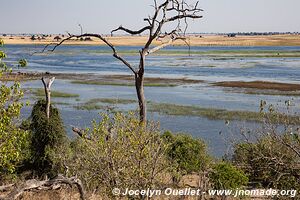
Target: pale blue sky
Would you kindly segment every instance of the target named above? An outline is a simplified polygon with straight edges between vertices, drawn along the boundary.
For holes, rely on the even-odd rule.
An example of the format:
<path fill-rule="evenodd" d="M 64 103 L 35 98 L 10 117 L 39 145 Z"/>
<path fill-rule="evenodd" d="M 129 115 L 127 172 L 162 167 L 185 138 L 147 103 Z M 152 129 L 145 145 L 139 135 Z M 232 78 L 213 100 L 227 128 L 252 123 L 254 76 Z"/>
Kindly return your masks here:
<path fill-rule="evenodd" d="M 78 23 L 83 25 L 85 32 L 107 33 L 112 29 L 119 26 L 120 24 L 132 28 L 137 28 L 143 25 L 142 19 L 151 13 L 151 9 L 152 0 L 50 0 L 0 0 L 0 17 L 1 21 L 0 28 L 0 33 L 63 33 L 67 31 L 74 33 L 79 33 Z M 192 22 L 188 32 L 244 32 L 255 31 L 259 32 L 270 31 L 295 31 L 300 32 L 300 0 L 200 0 L 200 6 L 205 10 L 203 13 L 204 19 Z"/>

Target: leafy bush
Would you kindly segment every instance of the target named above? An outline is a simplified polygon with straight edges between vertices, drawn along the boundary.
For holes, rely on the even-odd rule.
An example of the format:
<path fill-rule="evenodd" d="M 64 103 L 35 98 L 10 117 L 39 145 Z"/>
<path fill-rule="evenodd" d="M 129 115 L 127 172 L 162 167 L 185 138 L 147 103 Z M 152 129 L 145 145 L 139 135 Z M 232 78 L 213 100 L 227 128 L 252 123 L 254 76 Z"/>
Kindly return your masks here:
<path fill-rule="evenodd" d="M 58 166 L 59 162 L 57 159 L 58 154 L 63 154 L 66 149 L 68 142 L 64 128 L 58 109 L 53 107 L 51 104 L 50 109 L 50 118 L 48 119 L 46 115 L 46 100 L 40 100 L 35 103 L 32 111 L 30 129 L 32 133 L 31 140 L 31 150 L 32 154 L 31 161 L 35 170 L 40 174 L 38 175 L 47 174 L 52 175 L 56 173 L 57 170 L 59 170 L 60 166 Z"/>
<path fill-rule="evenodd" d="M 178 164 L 178 170 L 184 173 L 184 174 L 188 174 L 194 172 L 198 172 L 202 171 L 208 167 L 209 163 L 209 156 L 208 156 L 205 143 L 200 139 L 196 139 L 191 136 L 183 134 L 174 135 L 170 132 L 165 132 L 162 136 L 168 144 L 167 154 L 170 160 Z"/>
<path fill-rule="evenodd" d="M 28 145 L 28 132 L 23 130 L 19 128 L 18 121 L 20 115 L 20 111 L 23 105 L 20 101 L 23 95 L 22 91 L 19 83 L 15 83 L 8 87 L 5 82 L 1 82 L 0 91 L 0 154 L 0 178 L 8 174 L 13 174 L 24 158 L 24 151 Z M 7 66 L 3 61 L 6 55 L 3 51 L 0 51 L 0 80 L 3 73 L 9 70 Z M 3 46 L 3 42 L 0 38 L 0 46 Z"/>
<path fill-rule="evenodd" d="M 100 122 L 93 122 L 92 130 L 86 130 L 82 137 L 77 138 L 72 144 L 74 152 L 73 156 L 70 160 L 66 161 L 70 170 L 71 175 L 77 174 L 85 183 L 87 188 L 90 190 L 97 188 L 103 194 L 110 195 L 113 188 L 125 189 L 126 188 L 156 188 L 167 182 L 166 176 L 172 165 L 168 161 L 165 155 L 166 147 L 158 129 L 156 125 L 148 122 L 147 126 L 140 125 L 139 119 L 133 113 L 126 115 L 117 113 L 110 117 L 108 114 L 103 114 Z"/>
<path fill-rule="evenodd" d="M 231 164 L 230 163 L 220 162 L 222 163 L 217 163 L 213 168 L 211 173 L 210 174 L 210 179 L 215 189 L 237 189 L 242 187 L 243 186 L 247 185 L 248 181 L 248 177 L 244 174 L 244 172 L 236 168 Z"/>

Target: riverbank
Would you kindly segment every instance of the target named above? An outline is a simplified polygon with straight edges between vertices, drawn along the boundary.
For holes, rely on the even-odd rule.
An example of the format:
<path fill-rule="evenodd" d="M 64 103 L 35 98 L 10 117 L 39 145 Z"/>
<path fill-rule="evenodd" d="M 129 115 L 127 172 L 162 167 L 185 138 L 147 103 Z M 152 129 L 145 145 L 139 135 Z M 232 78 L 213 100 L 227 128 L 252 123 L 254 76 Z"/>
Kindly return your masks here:
<path fill-rule="evenodd" d="M 243 36 L 229 37 L 222 35 L 194 35 L 192 36 L 188 36 L 187 42 L 192 46 L 300 46 L 300 35 L 278 35 L 256 36 Z M 37 37 L 33 41 L 30 36 L 10 36 L 0 37 L 4 40 L 5 44 L 24 44 L 41 45 L 45 45 L 51 43 L 61 41 L 54 39 L 58 35 L 52 35 L 45 37 Z M 117 46 L 141 46 L 145 44 L 147 37 L 143 36 L 107 36 L 108 41 Z M 67 41 L 63 44 L 70 45 L 105 45 L 101 40 L 91 38 L 91 40 L 73 40 Z M 172 45 L 179 46 L 186 45 L 185 41 L 177 41 Z M 158 45 L 162 43 L 161 41 L 155 41 L 153 45 Z M 61 35 L 60 38 L 62 39 L 66 37 Z"/>

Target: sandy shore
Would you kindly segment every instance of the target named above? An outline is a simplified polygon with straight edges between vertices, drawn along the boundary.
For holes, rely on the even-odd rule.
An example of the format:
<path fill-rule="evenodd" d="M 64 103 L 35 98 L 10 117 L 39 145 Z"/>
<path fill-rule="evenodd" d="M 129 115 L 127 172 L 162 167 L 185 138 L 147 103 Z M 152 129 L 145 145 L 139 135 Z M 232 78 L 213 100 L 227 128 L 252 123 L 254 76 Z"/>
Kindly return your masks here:
<path fill-rule="evenodd" d="M 300 35 L 281 35 L 259 36 L 245 36 L 227 37 L 223 35 L 203 35 L 202 37 L 198 36 L 189 36 L 188 40 L 191 46 L 300 46 Z M 33 40 L 28 36 L 0 36 L 4 40 L 5 44 L 41 44 L 45 45 L 54 42 L 58 41 L 54 39 L 55 35 L 50 36 L 52 37 L 44 37 L 40 36 L 40 39 Z M 117 46 L 140 46 L 144 44 L 147 38 L 144 36 L 115 36 L 106 38 L 113 44 Z M 92 41 L 86 41 L 74 40 L 66 42 L 65 44 L 72 45 L 104 45 L 104 43 L 97 39 L 92 39 Z M 184 41 L 176 41 L 173 45 L 185 45 Z M 155 41 L 154 44 L 155 45 L 161 44 L 161 41 Z"/>

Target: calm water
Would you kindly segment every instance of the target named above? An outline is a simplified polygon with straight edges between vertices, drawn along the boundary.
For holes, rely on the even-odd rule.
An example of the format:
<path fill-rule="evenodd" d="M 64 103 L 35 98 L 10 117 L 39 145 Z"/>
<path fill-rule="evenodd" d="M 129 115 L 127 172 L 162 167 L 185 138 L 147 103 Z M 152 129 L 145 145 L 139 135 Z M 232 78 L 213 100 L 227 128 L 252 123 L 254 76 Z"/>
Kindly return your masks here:
<path fill-rule="evenodd" d="M 146 70 L 146 76 L 173 77 L 185 77 L 207 81 L 205 83 L 167 88 L 151 87 L 145 89 L 147 100 L 158 102 L 221 108 L 232 110 L 246 110 L 257 111 L 261 99 L 267 100 L 268 102 L 282 106 L 282 102 L 292 98 L 284 96 L 250 95 L 230 92 L 218 87 L 211 86 L 209 82 L 233 80 L 258 80 L 292 82 L 300 82 L 300 58 L 244 57 L 225 56 L 221 53 L 214 55 L 203 55 L 183 56 L 161 55 L 148 56 Z M 22 71 L 69 73 L 118 74 L 130 74 L 129 70 L 108 53 L 110 49 L 106 47 L 88 46 L 62 46 L 53 53 L 31 55 L 35 52 L 40 52 L 44 46 L 34 45 L 5 45 L 5 51 L 9 55 L 8 62 L 13 61 L 19 58 L 26 58 L 29 63 L 28 67 Z M 79 94 L 81 98 L 61 99 L 57 98 L 53 101 L 70 103 L 72 105 L 58 105 L 62 113 L 66 128 L 69 132 L 71 126 L 88 127 L 92 119 L 99 118 L 98 111 L 77 111 L 72 106 L 92 98 L 118 98 L 135 99 L 135 91 L 133 87 L 82 85 L 75 85 L 65 80 L 56 80 L 53 86 L 53 90 L 64 91 Z M 200 117 L 185 117 L 160 115 L 156 113 L 149 113 L 149 118 L 160 121 L 162 129 L 188 133 L 206 140 L 212 153 L 217 156 L 223 155 L 226 150 L 226 145 L 223 135 L 219 132 L 226 133 L 228 128 L 224 125 L 224 121 L 213 121 Z M 190 51 L 199 52 L 236 51 L 300 51 L 300 47 L 192 47 Z M 42 88 L 41 81 L 31 81 L 24 84 L 24 88 Z M 136 55 L 126 53 L 125 57 L 133 64 L 137 65 L 138 61 Z M 188 51 L 186 47 L 168 47 L 168 51 Z M 131 52 L 139 47 L 119 47 L 121 51 Z M 24 108 L 23 116 L 28 116 L 31 108 Z M 300 105 L 300 99 L 294 98 L 295 105 Z M 136 109 L 134 105 L 129 109 Z"/>

